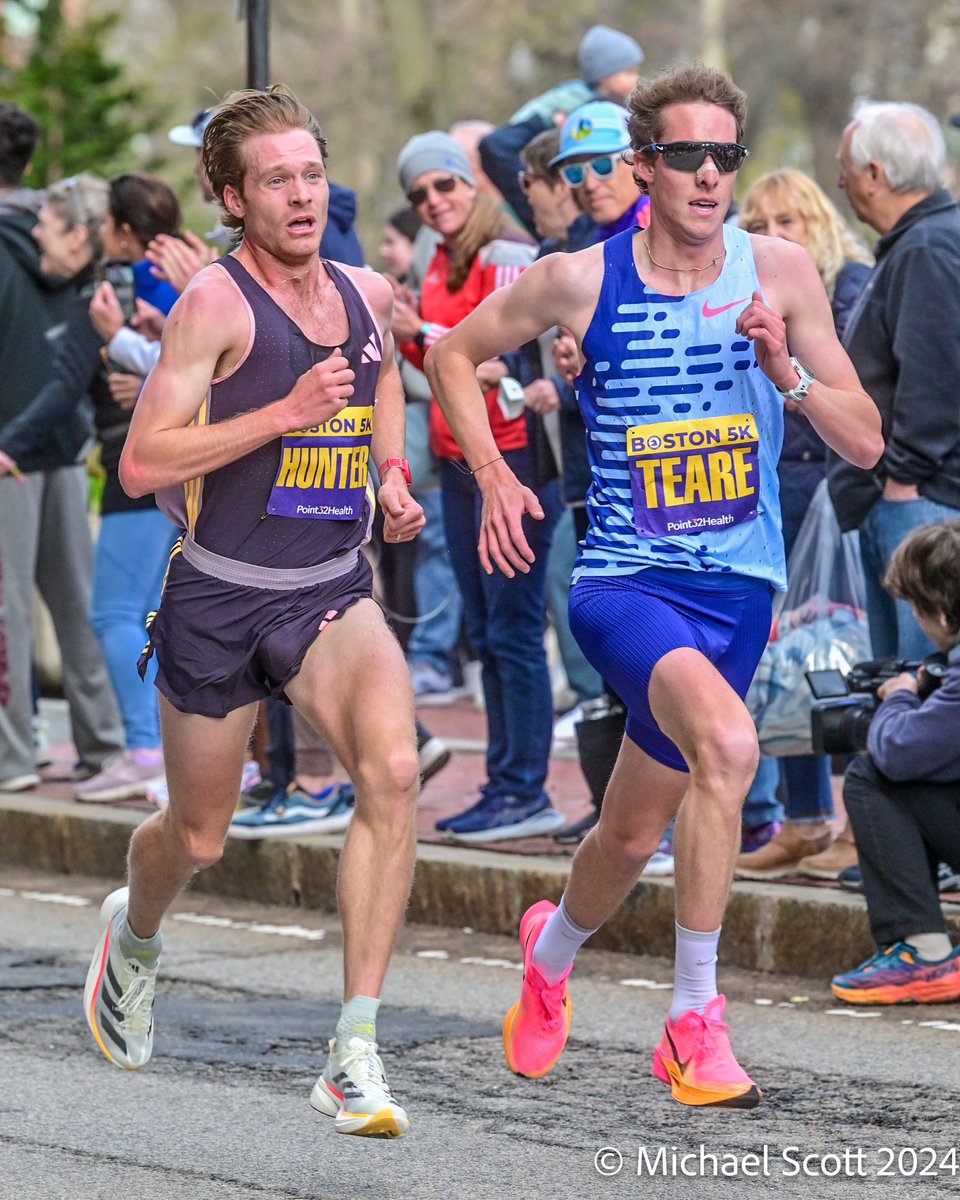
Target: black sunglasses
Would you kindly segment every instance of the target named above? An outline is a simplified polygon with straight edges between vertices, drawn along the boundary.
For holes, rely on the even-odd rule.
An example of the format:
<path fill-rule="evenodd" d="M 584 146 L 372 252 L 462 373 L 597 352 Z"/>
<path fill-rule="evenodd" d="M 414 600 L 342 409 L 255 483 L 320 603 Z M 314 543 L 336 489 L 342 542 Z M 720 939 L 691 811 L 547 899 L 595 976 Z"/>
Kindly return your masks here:
<path fill-rule="evenodd" d="M 700 169 L 708 156 L 712 158 L 719 172 L 723 173 L 736 172 L 740 167 L 750 151 L 744 146 L 737 143 L 730 143 L 681 141 L 666 144 L 652 143 L 641 148 L 641 153 L 649 152 L 660 154 L 665 162 L 674 169 L 686 172 L 694 172 Z"/>
<path fill-rule="evenodd" d="M 458 182 L 458 178 L 454 176 L 449 176 L 434 181 L 424 186 L 416 188 L 407 193 L 407 199 L 414 208 L 419 207 L 427 199 L 430 189 L 442 194 L 449 194 L 454 190 Z"/>

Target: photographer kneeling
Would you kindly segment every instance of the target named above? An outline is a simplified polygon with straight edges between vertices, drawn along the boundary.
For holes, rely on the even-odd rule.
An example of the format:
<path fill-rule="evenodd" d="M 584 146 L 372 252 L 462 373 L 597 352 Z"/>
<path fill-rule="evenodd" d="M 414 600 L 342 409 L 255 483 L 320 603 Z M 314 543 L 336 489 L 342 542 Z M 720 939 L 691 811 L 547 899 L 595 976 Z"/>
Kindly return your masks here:
<path fill-rule="evenodd" d="M 960 1000 L 960 948 L 954 949 L 946 930 L 937 887 L 937 865 L 941 859 L 960 871 L 960 519 L 917 528 L 900 544 L 891 559 L 884 582 L 887 591 L 911 604 L 921 628 L 949 658 L 941 686 L 921 700 L 922 678 L 906 672 L 886 681 L 877 692 L 881 703 L 870 725 L 866 753 L 855 758 L 845 774 L 844 798 L 858 848 L 871 928 L 880 950 L 854 971 L 834 977 L 831 990 L 840 999 L 857 1004 L 934 1003 Z"/>

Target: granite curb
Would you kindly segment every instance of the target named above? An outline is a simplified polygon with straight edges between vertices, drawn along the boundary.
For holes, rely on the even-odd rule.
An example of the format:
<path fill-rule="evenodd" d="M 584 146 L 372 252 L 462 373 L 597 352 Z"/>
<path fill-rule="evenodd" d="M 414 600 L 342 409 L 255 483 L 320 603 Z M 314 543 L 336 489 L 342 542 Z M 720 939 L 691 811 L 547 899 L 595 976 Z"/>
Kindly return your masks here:
<path fill-rule="evenodd" d="M 862 897 L 833 890 L 767 883 L 736 882 L 724 921 L 723 954 L 726 963 L 750 970 L 823 978 L 866 957 L 874 950 Z M 422 843 L 407 917 L 414 922 L 514 935 L 520 913 L 538 898 L 559 899 L 569 868 L 569 859 Z M 33 794 L 0 796 L 0 862 L 59 873 L 122 878 L 130 833 L 146 814 L 126 809 L 82 806 Z M 228 841 L 222 861 L 193 880 L 194 891 L 258 902 L 327 911 L 335 909 L 335 883 L 342 835 Z M 672 880 L 641 880 L 619 913 L 591 941 L 598 948 L 671 957 L 674 937 Z M 947 917 L 953 934 L 960 934 L 960 911 Z"/>

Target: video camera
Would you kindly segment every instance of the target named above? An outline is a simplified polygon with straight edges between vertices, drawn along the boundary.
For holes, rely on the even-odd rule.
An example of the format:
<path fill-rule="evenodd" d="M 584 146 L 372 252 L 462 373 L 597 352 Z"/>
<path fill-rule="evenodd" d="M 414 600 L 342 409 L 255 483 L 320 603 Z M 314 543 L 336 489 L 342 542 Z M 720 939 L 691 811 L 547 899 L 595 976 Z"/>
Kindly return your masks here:
<path fill-rule="evenodd" d="M 805 671 L 806 679 L 815 699 L 811 714 L 812 749 L 814 753 L 832 755 L 855 753 L 866 749 L 869 725 L 880 702 L 876 693 L 884 682 L 904 672 L 916 672 L 922 667 L 924 671 L 918 695 L 923 701 L 939 686 L 946 671 L 946 655 L 934 654 L 921 662 L 893 659 L 869 660 L 854 664 L 847 676 L 837 669 Z"/>

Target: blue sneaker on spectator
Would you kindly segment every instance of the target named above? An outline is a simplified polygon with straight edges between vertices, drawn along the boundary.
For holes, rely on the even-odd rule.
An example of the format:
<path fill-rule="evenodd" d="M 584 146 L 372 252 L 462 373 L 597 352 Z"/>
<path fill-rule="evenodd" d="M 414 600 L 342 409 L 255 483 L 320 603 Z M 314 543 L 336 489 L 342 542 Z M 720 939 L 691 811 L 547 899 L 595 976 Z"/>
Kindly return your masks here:
<path fill-rule="evenodd" d="M 841 871 L 838 877 L 838 882 L 842 888 L 849 891 L 863 893 L 863 888 L 861 866 L 857 864 L 846 868 Z"/>
<path fill-rule="evenodd" d="M 447 833 L 452 825 L 471 815 L 488 810 L 494 798 L 494 794 L 490 791 L 488 783 L 480 786 L 480 796 L 479 800 L 463 812 L 452 814 L 439 820 L 435 824 L 436 832 Z"/>
<path fill-rule="evenodd" d="M 229 836 L 246 839 L 307 834 L 340 832 L 347 828 L 353 815 L 355 806 L 355 792 L 351 783 L 333 784 L 319 793 L 313 794 L 295 784 L 288 790 L 280 790 L 264 805 L 239 811 L 230 823 Z"/>
<path fill-rule="evenodd" d="M 447 823 L 445 833 L 455 841 L 467 845 L 540 836 L 554 833 L 565 824 L 564 817 L 552 805 L 546 792 L 532 799 L 498 795 L 488 796 L 472 808 Z"/>

